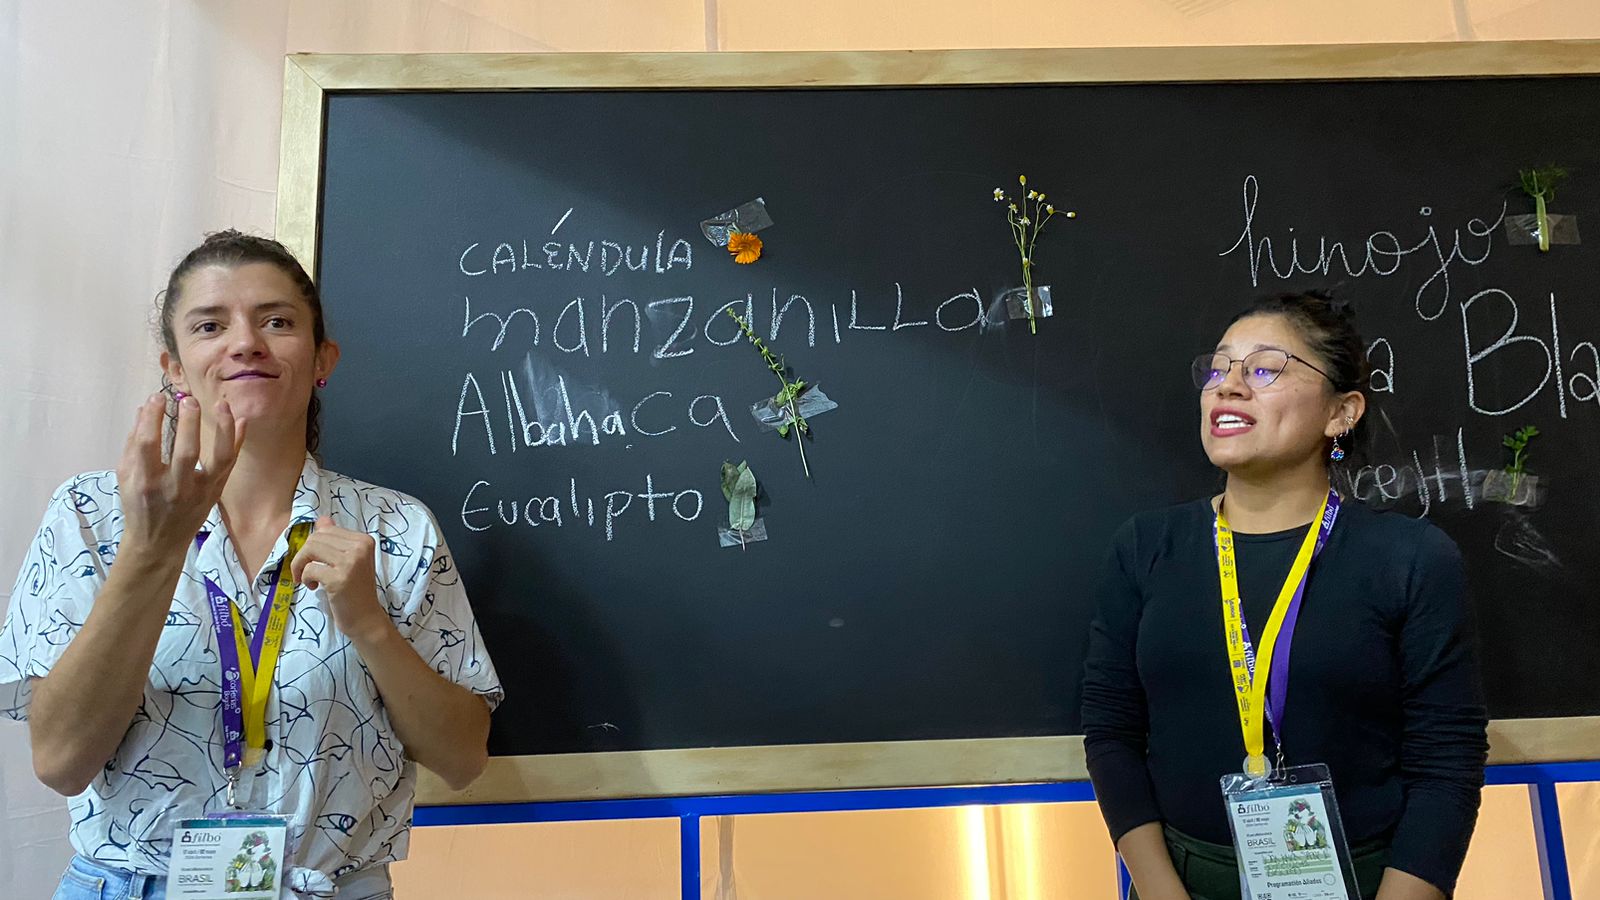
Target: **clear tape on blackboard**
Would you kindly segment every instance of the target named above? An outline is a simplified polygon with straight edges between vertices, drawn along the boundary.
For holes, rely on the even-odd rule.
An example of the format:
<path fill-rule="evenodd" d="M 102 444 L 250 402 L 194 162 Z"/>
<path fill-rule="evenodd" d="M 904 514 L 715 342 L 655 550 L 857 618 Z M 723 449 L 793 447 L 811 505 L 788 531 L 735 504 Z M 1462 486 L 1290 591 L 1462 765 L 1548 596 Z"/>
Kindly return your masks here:
<path fill-rule="evenodd" d="M 793 416 L 787 405 L 780 407 L 770 397 L 751 406 L 750 411 L 762 431 L 774 431 L 793 422 Z M 817 385 L 811 385 L 804 390 L 796 400 L 795 405 L 800 416 L 808 419 L 816 415 L 838 408 L 838 403 L 827 397 Z"/>
<path fill-rule="evenodd" d="M 768 536 L 766 527 L 763 519 L 757 517 L 750 528 L 743 531 L 733 530 L 725 520 L 718 524 L 718 534 L 719 546 L 723 548 L 732 547 L 742 547 L 749 543 L 768 540 Z"/>
<path fill-rule="evenodd" d="M 1524 473 L 1515 474 L 1501 470 L 1490 470 L 1484 476 L 1478 492 L 1484 501 L 1498 502 L 1535 510 L 1543 504 L 1549 485 L 1547 480 L 1542 482 L 1540 476 Z"/>
<path fill-rule="evenodd" d="M 1525 566 L 1548 578 L 1556 578 L 1562 574 L 1563 565 L 1553 550 L 1548 539 L 1533 523 L 1529 515 L 1517 509 L 1507 509 L 1502 524 L 1494 539 L 1494 549 L 1515 562 Z"/>
<path fill-rule="evenodd" d="M 1029 315 L 1023 304 L 1024 288 L 1016 287 L 1006 291 L 1002 296 L 1009 319 L 1028 319 Z M 1050 285 L 1038 285 L 1033 288 L 1034 298 L 1033 318 L 1049 317 L 1053 315 L 1053 306 Z"/>
<path fill-rule="evenodd" d="M 1538 217 L 1533 214 L 1507 215 L 1504 224 L 1504 229 L 1509 243 L 1515 245 L 1539 244 Z M 1547 214 L 1546 218 L 1550 229 L 1550 244 L 1580 244 L 1577 215 Z"/>
<path fill-rule="evenodd" d="M 726 247 L 730 240 L 731 233 L 735 231 L 746 233 L 757 232 L 774 224 L 767 211 L 763 198 L 758 197 L 738 207 L 704 220 L 700 223 L 703 234 L 710 242 L 719 247 Z"/>

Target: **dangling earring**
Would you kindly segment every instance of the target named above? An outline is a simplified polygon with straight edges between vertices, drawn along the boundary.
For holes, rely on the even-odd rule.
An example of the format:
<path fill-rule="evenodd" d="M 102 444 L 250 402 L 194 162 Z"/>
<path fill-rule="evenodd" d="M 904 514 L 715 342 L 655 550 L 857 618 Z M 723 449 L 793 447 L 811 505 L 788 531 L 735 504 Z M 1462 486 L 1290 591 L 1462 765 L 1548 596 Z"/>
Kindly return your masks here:
<path fill-rule="evenodd" d="M 1329 457 L 1333 462 L 1341 462 L 1346 456 L 1346 452 L 1339 444 L 1340 438 L 1347 438 L 1354 423 L 1348 415 L 1345 419 L 1346 426 L 1346 430 L 1342 433 L 1334 438 Z"/>
<path fill-rule="evenodd" d="M 328 383 L 326 378 L 318 378 L 316 381 L 316 386 L 319 388 L 326 388 Z"/>

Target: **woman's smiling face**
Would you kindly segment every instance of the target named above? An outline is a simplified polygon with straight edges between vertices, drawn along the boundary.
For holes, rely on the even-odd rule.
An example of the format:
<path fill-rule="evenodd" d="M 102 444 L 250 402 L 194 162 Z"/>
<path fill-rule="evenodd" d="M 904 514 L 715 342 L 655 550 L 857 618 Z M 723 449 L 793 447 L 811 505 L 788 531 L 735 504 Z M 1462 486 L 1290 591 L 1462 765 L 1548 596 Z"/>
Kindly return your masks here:
<path fill-rule="evenodd" d="M 337 347 L 330 341 L 316 344 L 311 306 L 288 274 L 271 263 L 249 263 L 236 266 L 207 265 L 196 269 L 183 279 L 182 289 L 171 319 L 176 353 L 162 353 L 162 364 L 175 388 L 195 397 L 204 411 L 213 408 L 218 401 L 226 398 L 236 418 L 256 423 L 288 427 L 304 419 L 316 380 L 327 377 L 337 360 Z"/>

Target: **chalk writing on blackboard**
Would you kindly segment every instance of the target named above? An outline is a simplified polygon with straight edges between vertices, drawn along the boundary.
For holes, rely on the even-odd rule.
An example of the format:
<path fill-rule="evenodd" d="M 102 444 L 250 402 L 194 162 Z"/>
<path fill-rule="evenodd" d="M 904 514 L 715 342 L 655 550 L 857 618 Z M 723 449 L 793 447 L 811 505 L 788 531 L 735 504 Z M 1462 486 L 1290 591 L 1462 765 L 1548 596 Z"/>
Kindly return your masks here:
<path fill-rule="evenodd" d="M 1276 254 L 1271 235 L 1257 237 L 1256 218 L 1260 189 L 1256 175 L 1246 175 L 1242 186 L 1243 227 L 1234 243 L 1217 255 L 1225 257 L 1240 251 L 1247 257 L 1251 287 L 1260 287 L 1264 260 L 1269 273 L 1282 281 L 1304 275 L 1358 278 L 1370 273 L 1379 277 L 1395 276 L 1412 255 L 1435 267 L 1414 294 L 1416 313 L 1429 322 L 1442 316 L 1451 298 L 1450 268 L 1457 262 L 1473 267 L 1488 261 L 1493 247 L 1493 234 L 1504 218 L 1507 206 L 1504 199 L 1492 222 L 1475 216 L 1465 223 L 1469 245 L 1478 250 L 1475 256 L 1463 247 L 1462 228 L 1452 228 L 1448 253 L 1436 227 L 1430 221 L 1422 238 L 1407 246 L 1392 229 L 1375 229 L 1366 235 L 1359 251 L 1347 251 L 1343 240 L 1330 241 L 1327 235 L 1315 236 L 1315 255 L 1311 256 L 1312 239 L 1297 235 L 1295 227 L 1289 226 Z M 1434 214 L 1431 206 L 1421 206 L 1417 214 L 1427 220 Z M 1285 239 L 1288 259 L 1280 264 Z M 1352 254 L 1360 258 L 1359 266 L 1352 263 Z"/>

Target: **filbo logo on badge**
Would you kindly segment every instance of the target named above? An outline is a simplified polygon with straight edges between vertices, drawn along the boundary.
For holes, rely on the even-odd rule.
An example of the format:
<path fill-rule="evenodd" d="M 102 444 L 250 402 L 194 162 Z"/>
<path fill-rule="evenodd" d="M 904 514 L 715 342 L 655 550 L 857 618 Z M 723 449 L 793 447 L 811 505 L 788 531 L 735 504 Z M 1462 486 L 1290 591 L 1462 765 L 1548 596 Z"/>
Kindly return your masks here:
<path fill-rule="evenodd" d="M 220 834 L 201 832 L 185 832 L 181 838 L 179 843 L 188 844 L 220 844 L 222 839 Z"/>

